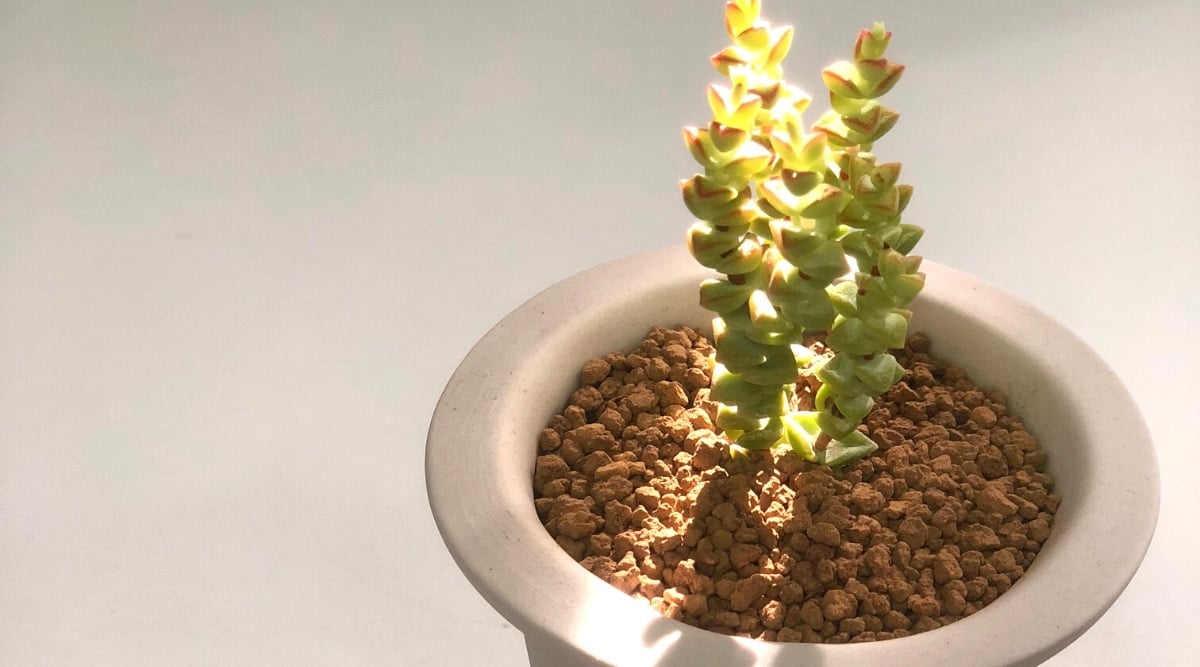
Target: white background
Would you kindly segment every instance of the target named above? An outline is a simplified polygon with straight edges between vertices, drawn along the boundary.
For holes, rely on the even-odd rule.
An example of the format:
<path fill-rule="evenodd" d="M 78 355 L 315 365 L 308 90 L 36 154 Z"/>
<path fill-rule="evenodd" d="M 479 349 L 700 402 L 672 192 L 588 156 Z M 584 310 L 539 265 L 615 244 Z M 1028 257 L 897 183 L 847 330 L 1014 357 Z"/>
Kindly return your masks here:
<path fill-rule="evenodd" d="M 703 86 L 718 79 L 705 60 L 725 43 L 719 2 L 178 2 L 0 2 L 0 665 L 245 664 L 524 665 L 522 638 L 475 594 L 443 548 L 426 504 L 422 468 L 425 429 L 440 390 L 463 355 L 494 322 L 545 286 L 598 262 L 680 241 L 690 221 L 675 185 L 695 169 L 679 137 L 679 126 L 708 121 Z M 1156 440 L 1162 473 L 1162 509 L 1157 535 L 1139 574 L 1110 613 L 1050 665 L 1184 665 L 1200 653 L 1197 494 L 1197 299 L 1200 9 L 1192 0 L 1053 2 L 767 2 L 766 17 L 798 26 L 788 77 L 816 93 L 819 67 L 848 54 L 857 29 L 882 18 L 895 33 L 890 54 L 910 67 L 889 100 L 903 120 L 876 149 L 884 160 L 901 160 L 917 194 L 905 218 L 928 228 L 920 254 L 978 275 L 1054 314 L 1106 357 L 1134 394 Z"/>

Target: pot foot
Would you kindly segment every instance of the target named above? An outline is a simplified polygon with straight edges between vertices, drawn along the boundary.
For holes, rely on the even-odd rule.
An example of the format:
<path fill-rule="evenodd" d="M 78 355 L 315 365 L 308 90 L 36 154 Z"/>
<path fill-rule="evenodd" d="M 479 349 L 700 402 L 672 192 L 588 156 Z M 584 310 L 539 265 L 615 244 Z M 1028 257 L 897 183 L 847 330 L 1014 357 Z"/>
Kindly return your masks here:
<path fill-rule="evenodd" d="M 612 667 L 607 663 L 601 662 L 562 642 L 550 636 L 526 634 L 525 641 L 529 657 L 530 667 Z"/>

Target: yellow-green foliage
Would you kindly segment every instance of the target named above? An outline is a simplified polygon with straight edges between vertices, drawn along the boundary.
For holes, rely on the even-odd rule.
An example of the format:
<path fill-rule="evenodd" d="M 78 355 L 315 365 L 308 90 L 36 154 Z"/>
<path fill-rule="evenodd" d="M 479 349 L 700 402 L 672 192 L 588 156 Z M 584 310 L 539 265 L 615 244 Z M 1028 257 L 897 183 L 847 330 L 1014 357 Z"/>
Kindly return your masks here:
<path fill-rule="evenodd" d="M 833 107 L 806 131 L 801 117 L 812 99 L 783 80 L 782 64 L 795 34 L 790 26 L 774 27 L 761 18 L 759 0 L 733 0 L 725 4 L 726 29 L 733 43 L 712 57 L 712 65 L 728 79 L 728 85 L 712 84 L 707 92 L 713 118 L 706 128 L 685 127 L 684 140 L 703 171 L 680 183 L 685 203 L 697 220 L 688 231 L 688 247 L 697 261 L 723 275 L 704 281 L 700 289 L 701 304 L 713 312 L 716 355 L 712 397 L 722 404 L 717 423 L 741 446 L 756 450 L 785 443 L 809 459 L 839 466 L 877 448 L 858 428 L 878 396 L 899 379 L 903 371 L 888 350 L 902 346 L 911 314 L 906 308 L 923 286 L 919 257 L 906 256 L 921 237 L 921 228 L 900 222 L 913 188 L 899 183 L 899 163 L 878 163 L 872 145 L 895 125 L 899 115 L 877 100 L 897 83 L 905 67 L 883 58 L 891 36 L 880 22 L 859 34 L 852 61 L 839 61 L 821 72 Z M 801 341 L 809 333 L 825 333 L 834 356 L 812 370 L 821 382 L 814 411 L 792 411 L 795 382 L 814 357 Z M 858 270 L 849 280 L 837 281 L 849 271 L 847 255 L 856 259 Z"/>

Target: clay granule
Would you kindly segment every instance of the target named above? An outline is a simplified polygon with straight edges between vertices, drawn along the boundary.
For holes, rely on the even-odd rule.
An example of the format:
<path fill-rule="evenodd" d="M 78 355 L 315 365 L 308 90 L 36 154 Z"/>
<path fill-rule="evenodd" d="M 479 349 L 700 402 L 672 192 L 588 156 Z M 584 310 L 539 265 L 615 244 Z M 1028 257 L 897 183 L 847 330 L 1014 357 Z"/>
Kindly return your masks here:
<path fill-rule="evenodd" d="M 654 329 L 633 353 L 605 355 L 582 366 L 580 387 L 540 434 L 533 480 L 536 511 L 555 542 L 592 573 L 671 618 L 711 631 L 769 640 L 837 643 L 881 640 L 931 630 L 977 612 L 1011 587 L 1025 573 L 1048 536 L 1059 499 L 1044 468 L 1046 456 L 999 393 L 979 390 L 960 369 L 931 359 L 927 337 L 915 333 L 896 357 L 906 369 L 903 379 L 879 400 L 863 426 L 880 447 L 873 455 L 838 470 L 807 463 L 791 452 L 755 452 L 731 459 L 725 439 L 714 426 L 716 404 L 708 399 L 710 343 L 693 329 Z"/>

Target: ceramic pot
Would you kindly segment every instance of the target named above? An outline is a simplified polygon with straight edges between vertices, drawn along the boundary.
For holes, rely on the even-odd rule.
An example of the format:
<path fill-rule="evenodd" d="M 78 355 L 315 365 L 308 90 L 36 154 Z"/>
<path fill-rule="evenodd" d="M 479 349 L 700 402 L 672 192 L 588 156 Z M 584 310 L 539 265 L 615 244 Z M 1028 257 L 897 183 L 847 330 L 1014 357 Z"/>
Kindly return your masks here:
<path fill-rule="evenodd" d="M 708 274 L 680 246 L 614 261 L 581 273 L 542 292 L 498 323 L 468 354 L 447 385 L 432 418 L 425 454 L 428 496 L 439 530 L 458 565 L 486 600 L 525 635 L 532 667 L 607 664 L 620 666 L 769 665 L 1033 665 L 1061 650 L 1091 626 L 1119 596 L 1142 561 L 1156 524 L 1159 494 L 1157 465 L 1147 430 L 1132 398 L 1109 367 L 1077 337 L 1036 309 L 963 273 L 926 261 L 927 285 L 914 304 L 911 330 L 930 335 L 935 356 L 961 366 L 979 386 L 1001 390 L 1048 455 L 1048 470 L 1062 499 L 1050 538 L 1026 574 L 1010 590 L 976 614 L 936 630 L 899 639 L 847 645 L 788 644 L 727 637 L 667 619 L 584 570 L 555 544 L 535 514 L 531 485 L 538 433 L 578 385 L 578 369 L 588 359 L 635 346 L 652 326 L 685 324 L 709 331 L 711 315 L 697 306 L 697 286 Z"/>

